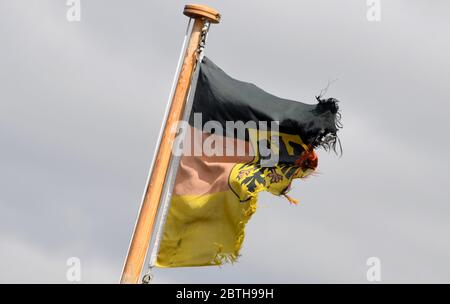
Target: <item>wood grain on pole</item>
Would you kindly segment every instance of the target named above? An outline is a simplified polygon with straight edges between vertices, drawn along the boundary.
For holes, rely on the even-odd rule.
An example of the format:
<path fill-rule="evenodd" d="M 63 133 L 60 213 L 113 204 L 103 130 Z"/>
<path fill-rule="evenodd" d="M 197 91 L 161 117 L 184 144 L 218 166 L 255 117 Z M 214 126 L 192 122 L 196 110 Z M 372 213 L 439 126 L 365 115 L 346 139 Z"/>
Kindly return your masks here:
<path fill-rule="evenodd" d="M 138 283 L 145 260 L 154 226 L 157 213 L 167 173 L 172 155 L 172 149 L 176 134 L 175 132 L 177 123 L 182 119 L 184 111 L 186 100 L 195 66 L 197 57 L 197 51 L 202 33 L 202 29 L 206 21 L 214 23 L 218 23 L 220 19 L 220 15 L 215 10 L 202 5 L 186 5 L 184 14 L 195 19 L 193 27 L 186 50 L 183 63 L 180 72 L 161 140 L 153 166 L 149 181 L 136 224 L 121 279 L 121 283 Z"/>

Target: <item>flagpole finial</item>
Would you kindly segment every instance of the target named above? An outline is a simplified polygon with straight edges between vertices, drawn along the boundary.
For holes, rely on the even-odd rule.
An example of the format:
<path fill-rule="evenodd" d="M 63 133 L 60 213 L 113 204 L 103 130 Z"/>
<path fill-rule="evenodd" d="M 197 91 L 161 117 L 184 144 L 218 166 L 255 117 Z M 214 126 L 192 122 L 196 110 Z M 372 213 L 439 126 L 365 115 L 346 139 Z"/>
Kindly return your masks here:
<path fill-rule="evenodd" d="M 219 23 L 221 18 L 221 17 L 220 13 L 216 10 L 212 8 L 205 5 L 195 4 L 187 4 L 189 5 L 185 5 L 184 9 L 183 14 L 191 18 L 206 18 L 209 22 L 214 23 Z"/>

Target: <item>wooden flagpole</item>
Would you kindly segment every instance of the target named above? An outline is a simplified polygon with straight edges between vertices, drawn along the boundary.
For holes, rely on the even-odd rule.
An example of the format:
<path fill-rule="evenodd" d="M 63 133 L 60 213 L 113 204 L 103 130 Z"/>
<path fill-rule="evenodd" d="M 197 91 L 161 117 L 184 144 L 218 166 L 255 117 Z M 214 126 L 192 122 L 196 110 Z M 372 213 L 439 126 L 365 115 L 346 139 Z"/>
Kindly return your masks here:
<path fill-rule="evenodd" d="M 197 57 L 202 35 L 202 30 L 206 22 L 215 23 L 219 23 L 220 19 L 220 15 L 215 9 L 202 5 L 186 5 L 183 14 L 195 20 L 186 50 L 183 63 L 178 78 L 177 83 L 166 122 L 164 127 L 160 144 L 158 148 L 150 177 L 138 217 L 128 252 L 121 278 L 121 283 L 138 283 L 144 264 L 149 245 L 155 224 L 155 221 L 167 173 L 172 155 L 172 148 L 176 135 L 174 131 L 177 123 L 182 119 L 184 111 L 187 96 L 190 86 L 192 77 L 197 61 Z"/>

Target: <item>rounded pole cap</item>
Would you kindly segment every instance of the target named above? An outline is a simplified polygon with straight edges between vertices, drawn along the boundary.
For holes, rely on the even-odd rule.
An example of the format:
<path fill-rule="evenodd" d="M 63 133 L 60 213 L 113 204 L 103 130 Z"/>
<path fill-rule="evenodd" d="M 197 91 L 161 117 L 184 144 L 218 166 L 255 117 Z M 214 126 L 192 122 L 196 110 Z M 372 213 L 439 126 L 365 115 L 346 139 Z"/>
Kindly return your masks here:
<path fill-rule="evenodd" d="M 205 5 L 195 4 L 187 4 L 189 5 L 185 5 L 184 9 L 183 14 L 191 18 L 206 18 L 209 22 L 214 23 L 219 23 L 221 18 L 221 16 L 218 11 L 212 8 Z"/>

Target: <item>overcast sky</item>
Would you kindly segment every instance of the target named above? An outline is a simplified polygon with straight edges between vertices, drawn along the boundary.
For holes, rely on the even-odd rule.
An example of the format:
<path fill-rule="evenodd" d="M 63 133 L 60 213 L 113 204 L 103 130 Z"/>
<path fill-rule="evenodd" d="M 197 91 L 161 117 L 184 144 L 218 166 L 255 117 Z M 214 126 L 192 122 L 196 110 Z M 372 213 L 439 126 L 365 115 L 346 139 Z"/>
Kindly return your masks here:
<path fill-rule="evenodd" d="M 301 200 L 300 206 L 291 206 L 285 199 L 267 194 L 260 195 L 259 209 L 248 225 L 241 259 L 238 264 L 215 267 L 155 270 L 155 282 L 304 283 L 366 283 L 367 258 L 374 256 L 381 260 L 382 282 L 442 282 L 450 283 L 450 219 L 449 170 L 450 79 L 449 0 L 382 0 L 381 22 L 368 22 L 366 2 L 361 0 L 247 1 L 203 1 L 223 14 L 222 24 L 211 26 L 206 55 L 234 78 L 251 82 L 277 96 L 311 103 L 329 80 L 337 79 L 327 94 L 341 100 L 344 128 L 340 135 L 344 150 L 343 158 L 320 151 L 319 176 L 295 184 L 291 195 Z M 134 224 L 187 22 L 181 11 L 186 1 L 143 1 L 81 0 L 81 22 L 67 22 L 65 0 L 0 0 L 0 282 L 66 282 L 66 259 L 79 256 L 82 264 L 82 282 L 118 282 Z"/>

